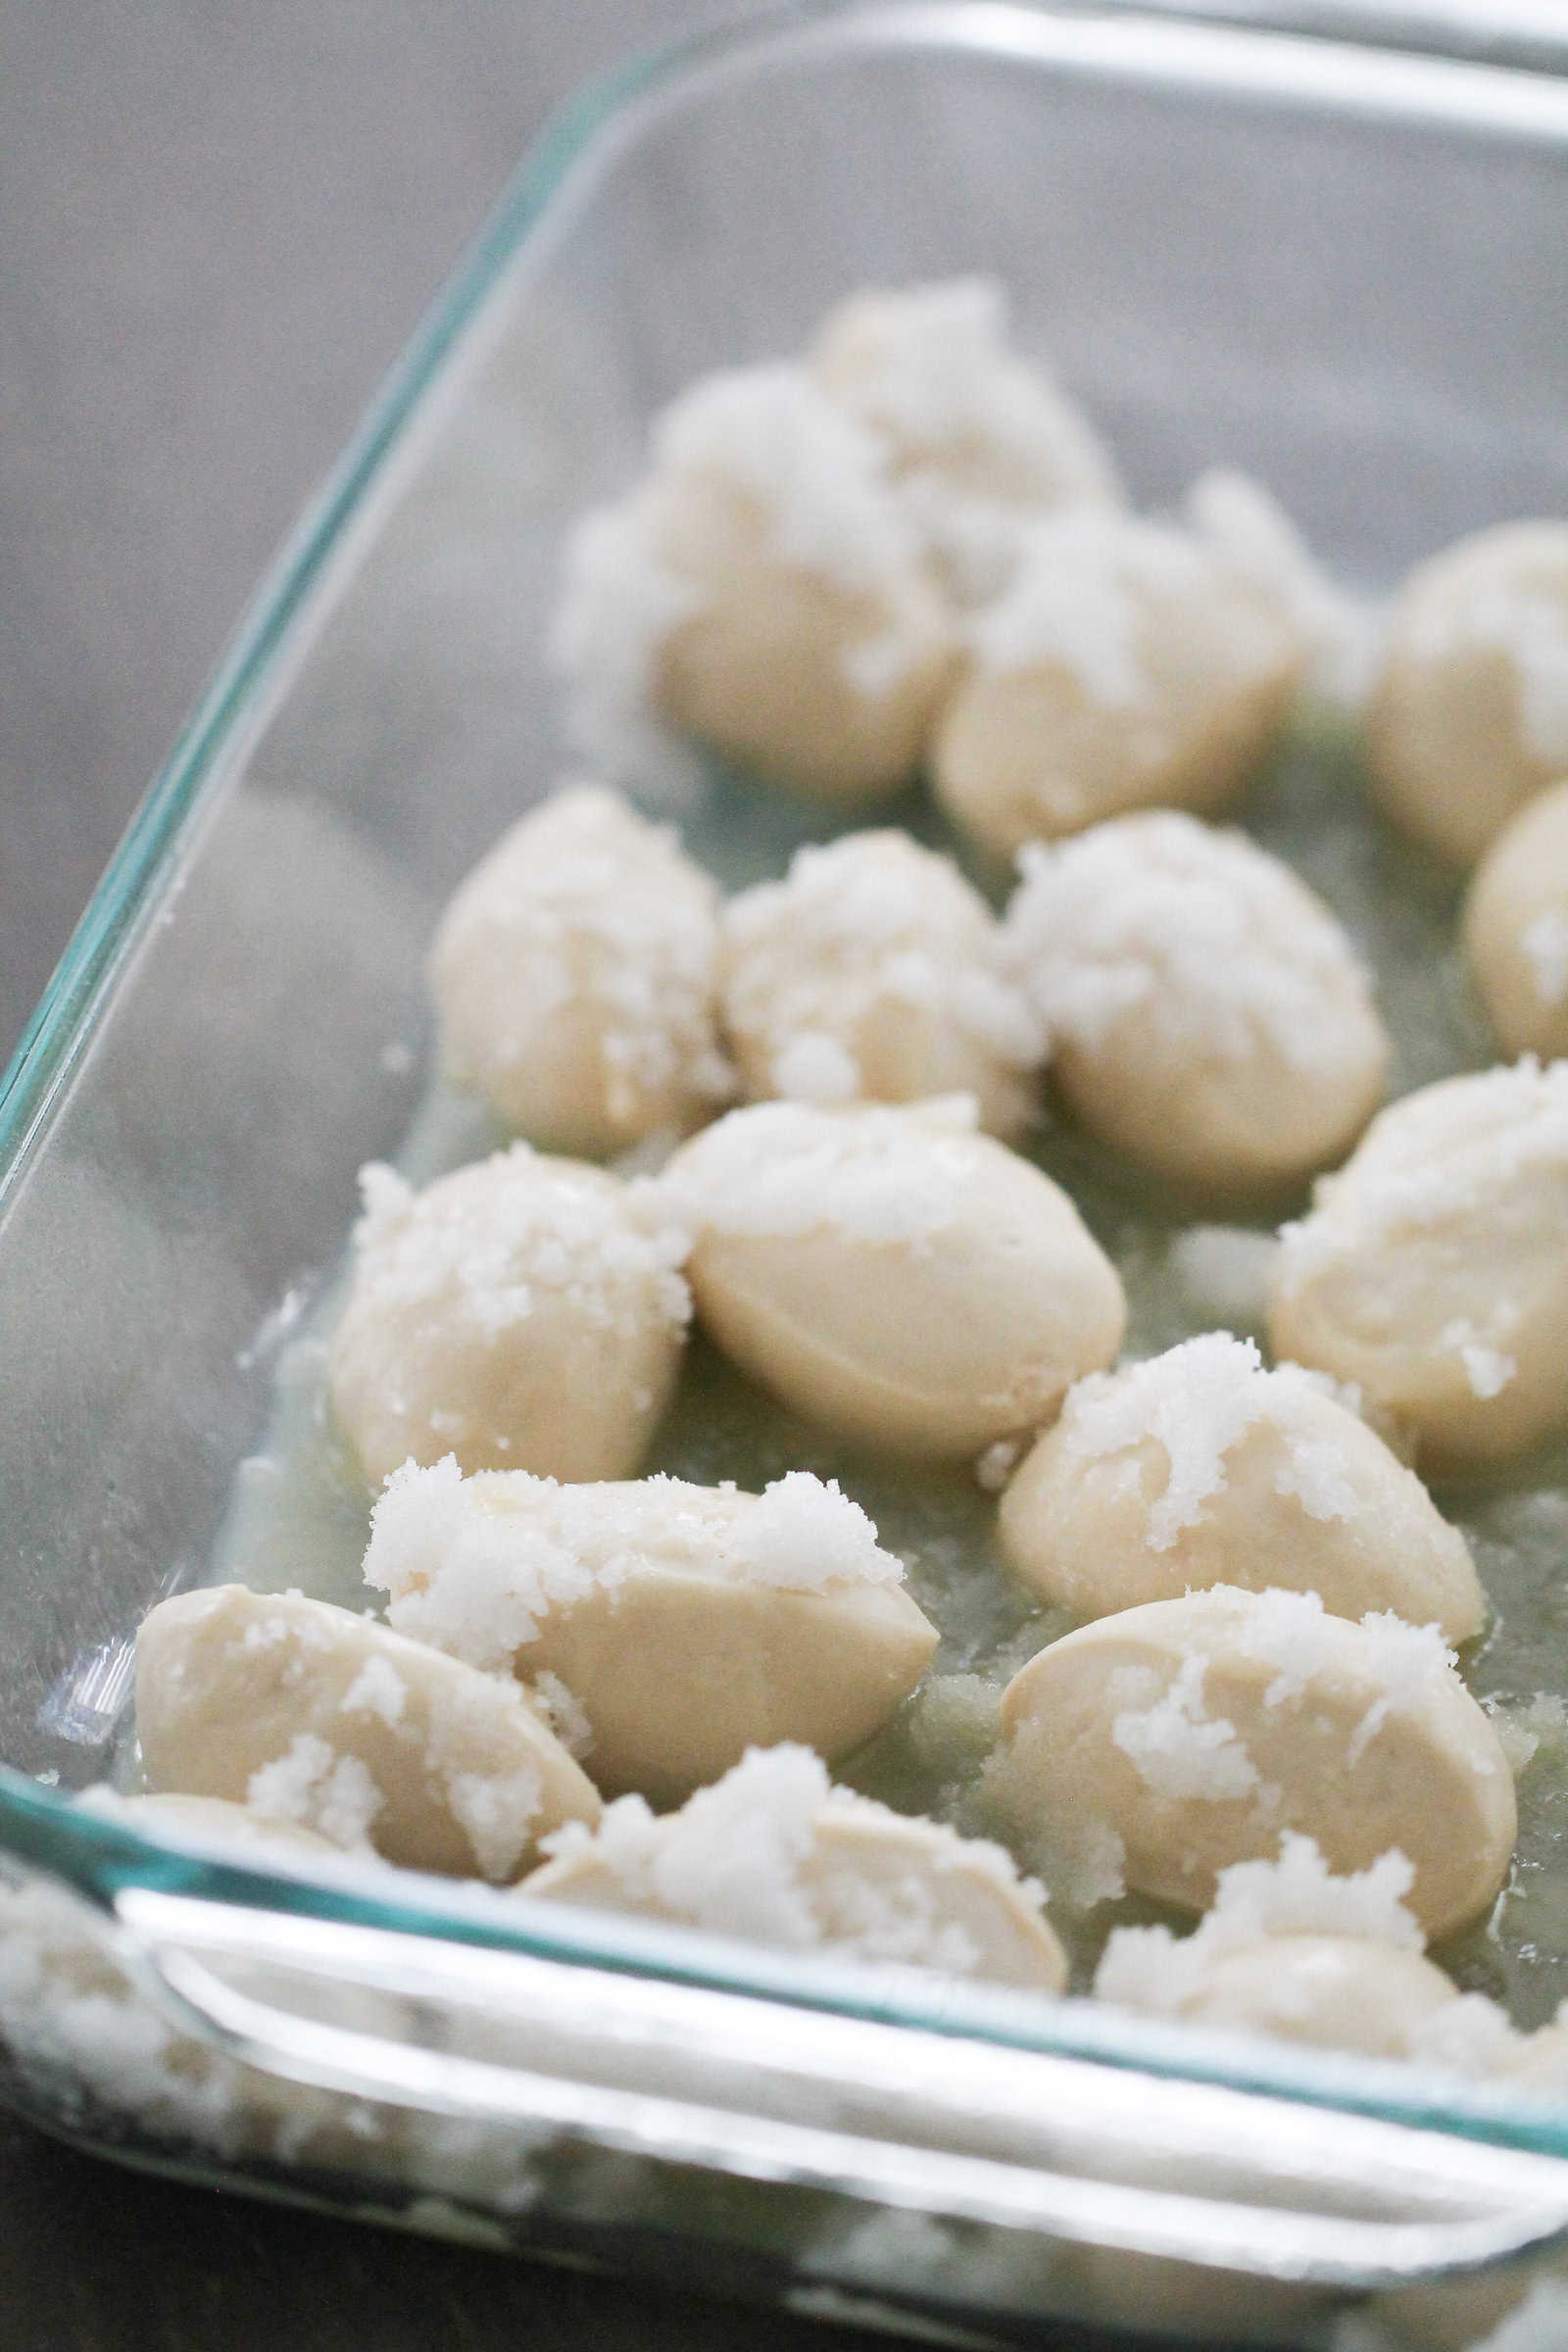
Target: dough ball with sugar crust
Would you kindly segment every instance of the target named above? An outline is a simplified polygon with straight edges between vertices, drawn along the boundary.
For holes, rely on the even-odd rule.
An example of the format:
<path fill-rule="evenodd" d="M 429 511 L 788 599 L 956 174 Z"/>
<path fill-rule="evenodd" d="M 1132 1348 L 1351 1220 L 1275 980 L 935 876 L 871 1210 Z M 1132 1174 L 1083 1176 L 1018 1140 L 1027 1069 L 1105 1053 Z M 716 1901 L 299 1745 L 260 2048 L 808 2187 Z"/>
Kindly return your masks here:
<path fill-rule="evenodd" d="M 1290 1364 L 1265 1371 L 1255 1345 L 1217 1332 L 1191 1340 L 1152 1359 L 1079 1383 L 1012 1478 L 1001 1504 L 1000 1538 L 1008 1566 L 1045 1598 L 1085 1620 L 1218 1585 L 1314 1592 L 1333 1614 L 1350 1619 L 1384 1609 L 1417 1625 L 1436 1623 L 1451 1642 L 1472 1639 L 1485 1622 L 1485 1599 L 1463 1537 L 1441 1517 L 1421 1482 L 1333 1392 L 1329 1380 Z"/>
<path fill-rule="evenodd" d="M 1214 830 L 1180 812 L 1161 810 L 1111 820 L 1069 842 L 1024 850 L 1021 882 L 1006 914 L 1011 962 L 1053 1037 L 1053 1073 L 1070 1110 L 1099 1139 L 1178 1183 L 1209 1196 L 1232 1197 L 1282 1187 L 1338 1158 L 1353 1143 L 1383 1095 L 1390 1046 L 1363 969 L 1333 914 L 1286 865 L 1237 832 Z"/>
<path fill-rule="evenodd" d="M 1075 504 L 1120 505 L 1122 495 L 1112 460 L 1084 416 L 1040 365 L 1022 358 L 1009 343 L 1006 296 L 994 280 L 970 277 L 890 291 L 868 290 L 850 296 L 827 316 L 810 350 L 811 367 L 823 387 L 889 448 L 897 490 L 949 592 L 962 605 L 984 602 L 1004 589 L 1015 559 L 1020 527 L 1030 516 Z"/>
<path fill-rule="evenodd" d="M 1009 857 L 1030 840 L 1059 836 L 1135 808 L 1171 805 L 1209 814 L 1234 800 L 1279 736 L 1291 710 L 1305 654 L 1301 632 L 1287 605 L 1256 572 L 1187 533 L 1101 509 L 1076 509 L 1030 527 L 1010 589 L 969 625 L 969 664 L 942 714 L 931 752 L 935 790 L 954 821 L 998 857 Z"/>
<path fill-rule="evenodd" d="M 1217 1588 L 1107 1616 L 1052 1643 L 1019 1672 L 1003 1697 L 1004 1745 L 991 1767 L 995 1794 L 1022 1829 L 1066 1813 L 1120 1839 L 1128 1887 L 1192 1909 L 1207 1908 L 1222 1869 L 1273 1853 L 1287 1829 L 1310 1836 L 1336 1872 L 1359 1872 L 1396 1847 L 1414 1867 L 1409 1906 L 1426 1936 L 1438 1940 L 1478 1916 L 1497 1894 L 1508 1869 L 1517 1826 L 1513 1779 L 1495 1731 L 1458 1678 L 1440 1633 L 1381 1613 L 1353 1622 L 1327 1614 L 1314 1594 Z"/>
<path fill-rule="evenodd" d="M 1419 2058 L 1424 2025 L 1461 1998 L 1452 1981 L 1421 1955 L 1424 1936 L 1404 1901 L 1414 1873 L 1403 1854 L 1390 1851 L 1366 1870 L 1339 1878 L 1329 1872 L 1313 1840 L 1287 1833 L 1278 1860 L 1238 1863 L 1219 1873 L 1216 1899 L 1193 1936 L 1178 1939 L 1163 1926 L 1113 1930 L 1097 1972 L 1095 1995 L 1121 2006 L 1226 2030 L 1391 2059 Z"/>
<path fill-rule="evenodd" d="M 975 1132 L 973 1102 L 962 1097 L 919 1105 L 828 1110 L 797 1103 L 766 1103 L 732 1112 L 681 1149 L 665 1171 L 672 1217 L 696 1235 L 688 1272 L 704 1326 L 738 1365 L 791 1409 L 846 1437 L 879 1447 L 936 1458 L 971 1459 L 999 1441 L 1049 1421 L 1071 1381 L 1113 1360 L 1126 1323 L 1119 1279 L 1059 1187 L 994 1139 Z"/>
<path fill-rule="evenodd" d="M 1487 530 L 1450 547 L 1410 574 L 1393 610 L 1385 662 L 1368 714 L 1366 740 L 1371 788 L 1387 815 L 1406 833 L 1457 865 L 1473 863 L 1520 807 L 1568 771 L 1568 521 L 1529 521 Z"/>
<path fill-rule="evenodd" d="M 552 1840 L 553 1857 L 518 1887 L 521 1894 L 653 1916 L 790 1949 L 926 1968 L 1051 1993 L 1065 1988 L 1066 1958 L 1044 1914 L 1041 1889 L 1019 1876 L 1004 1850 L 830 1785 L 821 1759 L 800 1745 L 752 1750 L 715 1786 L 701 1789 L 674 1815 L 657 1819 L 641 1799 L 630 1795 L 610 1806 L 596 1832 L 568 1830 Z"/>
<path fill-rule="evenodd" d="M 565 787 L 515 824 L 460 886 L 443 914 L 428 959 L 445 1075 L 454 1085 L 483 1094 L 507 1123 L 542 1149 L 593 1158 L 616 1152 L 662 1129 L 684 1134 L 710 1116 L 733 1087 L 716 1036 L 717 892 L 710 877 L 683 856 L 672 832 L 647 823 L 619 794 L 581 783 Z"/>
<path fill-rule="evenodd" d="M 662 1217 L 647 1186 L 625 1185 L 594 1166 L 540 1155 L 521 1144 L 439 1179 L 417 1195 L 388 1167 L 364 1171 L 365 1213 L 355 1231 L 353 1279 L 331 1345 L 329 1384 L 333 1406 L 373 1485 L 411 1457 L 429 1464 L 452 1452 L 466 1471 L 507 1466 L 580 1480 L 624 1475 L 636 1470 L 676 1381 L 691 1301 L 679 1269 L 690 1241 Z"/>
<path fill-rule="evenodd" d="M 725 1029 L 749 1095 L 840 1103 L 860 1100 L 900 1102 L 960 1092 L 975 1096 L 982 1126 L 1008 1139 L 1023 1129 L 1035 1103 L 1030 1075 L 1045 1055 L 1044 1027 L 1004 967 L 1000 928 L 986 904 L 950 861 L 896 830 L 876 830 L 797 851 L 785 880 L 759 885 L 731 900 L 723 912 L 721 965 Z"/>
<path fill-rule="evenodd" d="M 1543 1067 L 1527 1056 L 1516 1064 L 1440 1081 L 1401 1099 L 1380 1114 L 1344 1169 L 1318 1183 L 1310 1215 L 1283 1229 L 1272 1279 L 1269 1329 L 1273 1350 L 1355 1384 L 1370 1401 L 1413 1432 L 1422 1467 L 1458 1468 L 1506 1462 L 1568 1425 L 1568 1061 Z"/>
<path fill-rule="evenodd" d="M 615 705 L 645 710 L 765 776 L 826 801 L 869 797 L 894 791 L 911 775 L 956 660 L 945 605 L 925 566 L 918 536 L 893 493 L 881 445 L 795 366 L 769 365 L 712 374 L 680 396 L 655 424 L 652 474 L 619 505 L 588 515 L 572 533 L 551 650 L 574 689 L 576 740 L 604 753 L 615 740 Z"/>
<path fill-rule="evenodd" d="M 1568 785 L 1567 781 L 1527 804 L 1495 839 L 1473 879 L 1464 911 L 1463 939 L 1470 969 L 1494 1029 L 1508 1054 L 1531 1053 L 1545 1056 L 1568 1054 Z"/>
<path fill-rule="evenodd" d="M 903 1563 L 878 1545 L 872 1521 L 834 1486 L 793 1471 L 759 1495 L 665 1478 L 572 1486 L 512 1473 L 462 1479 L 452 1461 L 395 1474 L 374 1511 L 366 1581 L 389 1592 L 392 1625 L 478 1667 L 541 1678 L 576 1724 L 594 1783 L 609 1793 L 634 1789 L 660 1803 L 676 1802 L 737 1763 L 749 1745 L 800 1740 L 834 1761 L 877 1732 L 924 1675 L 939 1636 L 903 1587 Z"/>
<path fill-rule="evenodd" d="M 317 1831 L 339 1849 L 369 1846 L 387 1860 L 415 1869 L 507 1882 L 528 1865 L 540 1837 L 570 1820 L 597 1821 L 598 1793 L 513 1680 L 484 1673 L 354 1612 L 297 1594 L 259 1594 L 237 1585 L 178 1595 L 154 1607 L 140 1628 L 136 1659 L 136 1713 L 146 1774 L 153 1790 L 225 1799 Z"/>

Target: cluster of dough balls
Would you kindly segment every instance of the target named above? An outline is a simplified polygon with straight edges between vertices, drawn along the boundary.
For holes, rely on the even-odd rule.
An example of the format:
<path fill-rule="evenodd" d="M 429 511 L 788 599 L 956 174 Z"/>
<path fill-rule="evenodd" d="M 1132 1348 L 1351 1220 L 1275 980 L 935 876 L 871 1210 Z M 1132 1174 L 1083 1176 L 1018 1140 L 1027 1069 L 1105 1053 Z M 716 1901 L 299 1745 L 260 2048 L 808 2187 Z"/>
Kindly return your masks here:
<path fill-rule="evenodd" d="M 816 798 L 856 801 L 897 790 L 924 760 L 950 815 L 995 853 L 1134 808 L 1172 803 L 1210 812 L 1233 799 L 1280 733 L 1313 647 L 1290 549 L 1258 562 L 1259 533 L 1143 521 L 1127 513 L 1112 460 L 1049 373 L 1011 348 L 1001 290 L 984 280 L 855 295 L 825 319 L 804 360 L 721 371 L 684 392 L 654 422 L 648 474 L 623 500 L 589 514 L 571 535 L 551 650 L 570 688 L 573 736 L 605 773 L 632 772 L 648 756 L 651 719 Z"/>

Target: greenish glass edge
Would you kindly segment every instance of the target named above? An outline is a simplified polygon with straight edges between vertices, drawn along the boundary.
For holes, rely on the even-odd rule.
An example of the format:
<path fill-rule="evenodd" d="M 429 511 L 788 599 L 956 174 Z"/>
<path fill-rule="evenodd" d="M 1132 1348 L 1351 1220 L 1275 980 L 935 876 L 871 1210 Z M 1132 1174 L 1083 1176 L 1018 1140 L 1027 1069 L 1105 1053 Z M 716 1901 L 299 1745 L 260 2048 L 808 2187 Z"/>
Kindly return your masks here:
<path fill-rule="evenodd" d="M 0 1763 L 0 1853 L 33 1866 L 112 1915 L 119 1891 L 134 1886 L 516 1953 L 1049 2053 L 1284 2099 L 1557 2157 L 1568 2157 L 1568 2116 L 1482 2092 L 1421 2096 L 1376 2082 L 1380 2068 L 1316 2053 L 1312 2060 L 1206 2058 L 1189 2034 L 1084 2001 L 1050 2004 L 957 1981 L 914 2004 L 875 1994 L 870 1971 L 759 1949 L 730 1952 L 715 1939 L 624 1917 L 603 1927 L 579 1910 L 558 1935 L 514 1929 L 459 1898 L 423 1906 L 380 1901 L 362 1890 L 241 1866 L 151 1840 L 104 1816 L 95 1816 Z M 547 123 L 266 575 L 216 672 L 128 826 L 0 1081 L 0 1212 L 20 1176 L 153 900 L 153 887 L 197 810 L 203 786 L 259 700 L 294 625 L 442 368 L 577 164 L 634 103 L 682 72 L 839 19 L 897 17 L 884 0 L 806 0 L 662 43 L 591 82 Z M 1172 0 L 1104 0 L 1099 13 L 1143 15 L 1254 32 L 1287 29 L 1263 11 L 1248 19 Z M 1006 14 L 1059 15 L 1059 8 L 1006 0 Z"/>

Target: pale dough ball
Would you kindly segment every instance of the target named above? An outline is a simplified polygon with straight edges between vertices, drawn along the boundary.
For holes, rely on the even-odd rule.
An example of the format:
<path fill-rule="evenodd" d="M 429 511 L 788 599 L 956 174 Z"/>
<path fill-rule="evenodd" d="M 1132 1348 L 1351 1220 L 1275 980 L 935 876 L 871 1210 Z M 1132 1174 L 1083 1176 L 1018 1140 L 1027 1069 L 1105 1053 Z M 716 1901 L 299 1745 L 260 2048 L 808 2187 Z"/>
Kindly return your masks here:
<path fill-rule="evenodd" d="M 1172 1180 L 1214 1196 L 1243 1195 L 1294 1182 L 1348 1151 L 1382 1098 L 1390 1048 L 1364 970 L 1333 914 L 1287 866 L 1235 831 L 1216 831 L 1180 812 L 1160 810 L 1112 820 L 1068 843 L 1027 849 L 1005 928 L 1014 969 L 1047 1025 L 1058 1091 L 1081 1123 L 1102 1141 Z"/>
<path fill-rule="evenodd" d="M 789 1474 L 760 1495 L 663 1478 L 569 1487 L 510 1472 L 462 1480 L 451 1461 L 396 1473 L 374 1511 L 366 1581 L 389 1592 L 393 1626 L 475 1665 L 537 1679 L 600 1788 L 674 1803 L 737 1763 L 749 1745 L 800 1740 L 834 1761 L 876 1733 L 922 1678 L 938 1634 L 903 1588 L 903 1563 L 877 1545 L 875 1526 L 838 1490 L 802 1471 Z"/>
<path fill-rule="evenodd" d="M 1510 1055 L 1531 1052 L 1544 1056 L 1568 1054 L 1568 782 L 1528 803 L 1494 841 L 1473 880 L 1464 911 L 1463 938 L 1470 968 L 1494 1031 Z"/>
<path fill-rule="evenodd" d="M 373 1485 L 409 1458 L 431 1463 L 452 1452 L 466 1470 L 511 1466 L 577 1480 L 626 1475 L 637 1467 L 676 1381 L 691 1299 L 679 1272 L 689 1238 L 661 1217 L 645 1191 L 579 1162 L 542 1157 L 522 1144 L 441 1178 L 417 1195 L 390 1169 L 376 1165 L 364 1172 L 365 1213 L 355 1231 L 353 1281 L 331 1346 L 329 1385 L 334 1409 Z"/>
<path fill-rule="evenodd" d="M 150 1611 L 139 1632 L 136 1656 L 136 1713 L 146 1774 L 154 1789 L 225 1799 L 313 1828 L 341 1849 L 370 1846 L 387 1860 L 416 1869 L 508 1882 L 530 1862 L 539 1838 L 569 1820 L 597 1821 L 598 1793 L 513 1680 L 489 1675 L 351 1611 L 292 1593 L 263 1595 L 236 1585 L 178 1595 Z"/>
<path fill-rule="evenodd" d="M 1120 1611 L 1050 1644 L 1013 1679 L 1003 1699 L 1004 1747 L 992 1768 L 996 1793 L 1021 1828 L 1064 1814 L 1097 1822 L 1121 1841 L 1128 1887 L 1189 1908 L 1205 1908 L 1226 1866 L 1273 1852 L 1286 1829 L 1310 1835 L 1335 1870 L 1361 1871 L 1395 1847 L 1415 1866 L 1409 1907 L 1428 1937 L 1441 1939 L 1490 1905 L 1505 1880 L 1517 1828 L 1513 1780 L 1495 1732 L 1454 1672 L 1440 1634 L 1382 1614 L 1353 1623 L 1327 1614 L 1313 1594 L 1222 1588 Z"/>
<path fill-rule="evenodd" d="M 1395 606 L 1382 673 L 1368 713 L 1366 743 L 1372 791 L 1388 816 L 1411 836 L 1458 865 L 1471 863 L 1521 805 L 1568 771 L 1568 523 L 1538 520 L 1491 529 L 1457 543 L 1410 574 Z"/>
<path fill-rule="evenodd" d="M 974 1095 L 983 1126 L 1007 1138 L 1028 1122 L 1035 1095 L 1029 1077 L 1046 1051 L 1041 1022 L 1004 967 L 1000 928 L 986 904 L 947 858 L 919 846 L 902 831 L 878 830 L 797 851 L 784 881 L 762 883 L 730 901 L 723 911 L 720 966 L 725 1029 L 749 1095 L 840 1103 L 862 1099 L 897 1103 L 962 1091 Z"/>
<path fill-rule="evenodd" d="M 618 507 L 587 516 L 568 542 L 564 586 L 552 636 L 553 655 L 577 695 L 577 740 L 603 748 L 614 735 L 604 705 L 640 708 L 768 777 L 824 800 L 853 799 L 895 791 L 913 771 L 956 657 L 946 607 L 926 569 L 917 536 L 893 495 L 878 443 L 794 367 L 769 366 L 715 374 L 691 388 L 655 426 L 652 474 Z"/>
<path fill-rule="evenodd" d="M 1044 1598 L 1085 1619 L 1216 1586 L 1313 1592 L 1337 1617 L 1387 1609 L 1417 1626 L 1435 1622 L 1453 1642 L 1473 1638 L 1485 1622 L 1485 1599 L 1462 1535 L 1441 1517 L 1421 1482 L 1317 1376 L 1291 1364 L 1266 1372 L 1254 1344 L 1212 1333 L 1121 1371 L 1089 1377 L 1070 1391 L 1059 1420 L 1040 1437 L 1003 1495 L 998 1532 L 1006 1564 Z"/>
<path fill-rule="evenodd" d="M 1354 1383 L 1368 1398 L 1411 1430 L 1425 1465 L 1460 1466 L 1505 1462 L 1568 1424 L 1568 1061 L 1542 1068 L 1528 1057 L 1517 1064 L 1442 1081 L 1405 1097 L 1379 1115 L 1346 1167 L 1317 1185 L 1311 1215 L 1283 1229 L 1273 1279 L 1269 1331 L 1274 1351 Z"/>
<path fill-rule="evenodd" d="M 1086 418 L 1042 367 L 1021 358 L 1009 345 L 1006 297 L 995 280 L 967 277 L 896 291 L 869 290 L 851 296 L 828 314 L 811 348 L 810 363 L 820 385 L 885 443 L 900 497 L 950 593 L 963 605 L 985 601 L 1004 589 L 1015 562 L 1020 524 L 1032 515 L 1077 503 L 1120 505 L 1121 491 L 1112 461 Z"/>
<path fill-rule="evenodd" d="M 831 1786 L 820 1758 L 798 1744 L 752 1750 L 715 1786 L 700 1789 L 677 1814 L 658 1820 L 638 1796 L 624 1797 L 607 1811 L 596 1833 L 569 1831 L 553 1840 L 554 1856 L 520 1886 L 521 1894 L 654 1916 L 756 1941 L 874 1962 L 916 1966 L 1051 1993 L 1065 1988 L 1066 1957 L 1044 1915 L 1040 1888 L 1020 1878 L 1004 1849 L 925 1819 L 901 1816 L 875 1801 Z"/>
<path fill-rule="evenodd" d="M 591 1158 L 617 1152 L 659 1130 L 685 1132 L 704 1121 L 733 1087 L 716 1036 L 717 892 L 710 877 L 683 856 L 672 832 L 647 823 L 618 793 L 580 783 L 562 790 L 512 828 L 459 888 L 443 914 L 429 956 L 429 977 L 438 1011 L 442 1067 L 452 1084 L 484 1094 L 507 1123 L 546 1150 Z"/>
<path fill-rule="evenodd" d="M 938 724 L 930 756 L 936 794 L 955 822 L 998 856 L 1009 857 L 1026 841 L 1073 832 L 1128 809 L 1167 804 L 1212 813 L 1238 795 L 1280 734 L 1292 707 L 1304 656 L 1299 627 L 1271 585 L 1200 540 L 1180 531 L 1106 511 L 1079 509 L 1031 526 L 1007 594 L 971 622 L 969 662 Z"/>
<path fill-rule="evenodd" d="M 963 1459 L 1051 1418 L 1071 1381 L 1113 1360 L 1126 1320 L 1120 1282 L 1064 1193 L 1029 1163 L 973 1128 L 973 1104 L 962 1099 L 904 1108 L 825 1109 L 774 1102 L 732 1112 L 683 1148 L 667 1169 L 672 1214 L 697 1236 L 688 1271 L 701 1319 L 716 1343 L 751 1376 L 793 1410 L 851 1439 L 918 1455 Z"/>

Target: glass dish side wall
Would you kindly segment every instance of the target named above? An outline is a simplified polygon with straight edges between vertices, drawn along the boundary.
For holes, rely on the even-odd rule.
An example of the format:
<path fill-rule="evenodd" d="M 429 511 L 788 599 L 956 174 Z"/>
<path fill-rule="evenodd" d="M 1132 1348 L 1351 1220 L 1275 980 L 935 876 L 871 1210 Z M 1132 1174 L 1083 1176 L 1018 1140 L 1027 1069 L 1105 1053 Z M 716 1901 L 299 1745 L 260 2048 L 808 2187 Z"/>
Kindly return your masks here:
<path fill-rule="evenodd" d="M 496 292 L 482 342 L 427 404 L 407 476 L 342 557 L 335 608 L 316 610 L 270 723 L 237 710 L 210 787 L 51 1121 L 10 1193 L 0 1236 L 1 1423 L 0 1755 L 72 1788 L 103 1776 L 124 1709 L 130 1638 L 151 1600 L 203 1575 L 231 1478 L 266 1415 L 270 1320 L 332 1264 L 353 1210 L 358 1165 L 396 1146 L 423 1083 L 422 944 L 442 896 L 499 828 L 561 772 L 564 747 L 541 649 L 563 525 L 634 470 L 648 416 L 697 371 L 791 349 L 832 299 L 853 286 L 987 269 L 1012 286 L 1022 341 L 1046 351 L 1108 428 L 1141 503 L 1172 499 L 1206 463 L 1242 464 L 1271 483 L 1337 572 L 1375 585 L 1443 540 L 1500 515 L 1568 507 L 1567 91 L 1243 35 L 1010 11 L 882 10 L 734 44 L 633 96 L 570 169 Z M 776 859 L 779 835 L 768 812 L 725 850 L 734 879 Z"/>

